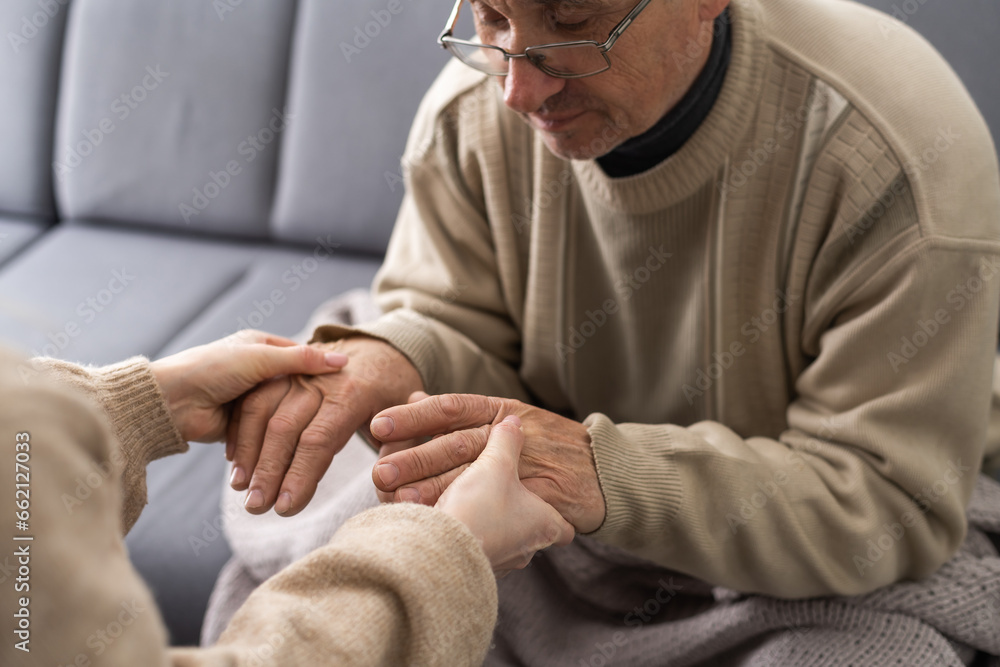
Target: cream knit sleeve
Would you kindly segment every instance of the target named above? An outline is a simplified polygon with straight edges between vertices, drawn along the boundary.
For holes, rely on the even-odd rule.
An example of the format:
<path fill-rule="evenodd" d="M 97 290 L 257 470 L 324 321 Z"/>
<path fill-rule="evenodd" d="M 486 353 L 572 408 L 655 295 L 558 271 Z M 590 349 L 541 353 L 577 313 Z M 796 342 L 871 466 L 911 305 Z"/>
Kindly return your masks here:
<path fill-rule="evenodd" d="M 497 593 L 491 567 L 475 537 L 459 522 L 433 508 L 417 505 L 382 505 L 349 520 L 329 543 L 267 581 L 248 598 L 214 648 L 201 651 L 174 651 L 174 665 L 304 665 L 461 667 L 483 664 L 496 619 Z"/>
<path fill-rule="evenodd" d="M 10 579 L 0 595 L 0 627 L 8 638 L 14 637 L 15 610 L 24 598 L 30 614 L 30 654 L 15 648 L 10 639 L 0 646 L 0 665 L 45 664 L 165 665 L 167 636 L 150 593 L 129 562 L 122 540 L 122 491 L 118 476 L 118 444 L 109 432 L 106 415 L 71 386 L 85 390 L 100 403 L 97 388 L 101 383 L 91 371 L 62 362 L 41 361 L 36 364 L 9 359 L 0 353 L 0 493 L 11 510 L 15 497 L 15 481 L 26 484 L 22 498 L 29 502 L 25 530 L 15 530 L 13 510 L 1 513 L 0 528 L 8 541 L 14 535 L 32 537 L 30 541 L 13 543 L 12 549 L 22 549 L 26 577 L 17 593 Z M 149 377 L 141 362 L 117 367 L 101 377 L 111 383 L 103 389 L 142 399 L 128 390 L 136 376 Z M 135 418 L 122 423 L 137 428 L 145 416 L 150 418 L 151 437 L 157 434 L 156 415 L 150 411 L 143 413 L 141 404 L 117 406 Z M 144 449 L 124 452 L 124 468 L 162 452 L 165 438 Z M 145 497 L 144 491 L 130 493 L 137 516 Z M 21 451 L 15 450 L 15 441 L 28 445 Z"/>
<path fill-rule="evenodd" d="M 686 426 L 613 423 L 600 413 L 586 419 L 609 512 L 595 537 L 677 570 L 736 590 L 792 598 L 834 594 L 859 595 L 902 579 L 918 579 L 935 571 L 954 553 L 966 535 L 965 509 L 982 462 L 989 414 L 1000 287 L 1000 246 L 995 242 L 911 236 L 905 244 L 889 244 L 860 271 L 844 273 L 846 279 L 807 309 L 804 339 L 813 359 L 795 380 L 795 394 L 787 410 L 787 429 L 777 439 L 740 434 L 713 420 Z M 754 392 L 752 377 L 740 388 Z"/>
<path fill-rule="evenodd" d="M 111 449 L 111 463 L 123 490 L 122 517 L 122 533 L 127 533 L 135 523 L 147 502 L 146 479 L 146 467 L 155 460 L 187 451 L 188 445 L 179 432 L 168 410 L 162 393 L 152 374 L 149 362 L 145 357 L 135 357 L 126 361 L 104 367 L 87 367 L 56 359 L 42 358 L 31 360 L 31 365 L 56 381 L 60 386 L 69 387 L 86 396 L 103 410 L 119 446 Z"/>

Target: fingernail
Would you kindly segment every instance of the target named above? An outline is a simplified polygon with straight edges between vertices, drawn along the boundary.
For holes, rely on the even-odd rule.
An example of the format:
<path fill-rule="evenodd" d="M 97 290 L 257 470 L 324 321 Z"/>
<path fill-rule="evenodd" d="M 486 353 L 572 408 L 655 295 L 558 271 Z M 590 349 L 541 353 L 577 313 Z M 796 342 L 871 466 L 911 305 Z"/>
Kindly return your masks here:
<path fill-rule="evenodd" d="M 238 466 L 234 466 L 232 470 L 230 481 L 230 485 L 233 487 L 237 486 L 241 484 L 246 480 L 246 476 L 245 472 L 242 467 Z"/>
<path fill-rule="evenodd" d="M 327 364 L 332 367 L 343 367 L 348 363 L 349 359 L 345 354 L 333 352 L 329 352 L 325 354 L 325 360 Z"/>
<path fill-rule="evenodd" d="M 245 501 L 245 508 L 249 510 L 261 508 L 264 504 L 264 497 L 262 491 L 258 489 L 254 489 L 249 492 Z"/>
<path fill-rule="evenodd" d="M 278 514 L 284 514 L 290 510 L 292 506 L 292 499 L 290 493 L 286 492 L 282 492 L 278 498 L 275 507 L 275 512 Z"/>
<path fill-rule="evenodd" d="M 517 427 L 521 427 L 522 423 L 517 415 L 510 415 L 505 417 L 503 421 L 504 422 L 510 423 Z"/>
<path fill-rule="evenodd" d="M 394 420 L 390 417 L 378 417 L 371 422 L 370 429 L 373 435 L 380 438 L 388 437 L 394 431 Z"/>
<path fill-rule="evenodd" d="M 394 483 L 399 478 L 399 472 L 397 467 L 393 464 L 380 464 L 376 466 L 376 473 L 384 485 L 388 486 Z"/>
<path fill-rule="evenodd" d="M 398 491 L 398 496 L 401 502 L 408 503 L 419 503 L 420 499 L 420 494 L 415 488 L 405 488 Z"/>

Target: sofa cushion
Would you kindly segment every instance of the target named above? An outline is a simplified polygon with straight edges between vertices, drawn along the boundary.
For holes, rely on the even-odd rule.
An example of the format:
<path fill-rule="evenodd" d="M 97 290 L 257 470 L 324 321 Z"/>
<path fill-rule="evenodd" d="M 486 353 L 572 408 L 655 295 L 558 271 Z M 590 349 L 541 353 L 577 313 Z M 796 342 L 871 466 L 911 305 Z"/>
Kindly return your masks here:
<path fill-rule="evenodd" d="M 0 267 L 43 233 L 48 226 L 41 222 L 13 216 L 7 216 L 0 214 Z M 5 299 L 1 296 L 0 303 Z M 0 304 L 0 309 L 4 308 Z"/>
<path fill-rule="evenodd" d="M 186 0 L 163 2 L 133 2 L 125 0 L 75 0 L 69 20 L 55 152 L 58 201 L 66 218 L 121 221 L 136 226 L 149 224 L 175 226 L 190 232 L 225 232 L 247 236 L 267 235 L 281 133 L 287 121 L 284 102 L 289 53 L 296 3 L 265 0 L 243 0 L 240 4 Z"/>
<path fill-rule="evenodd" d="M 51 218 L 54 214 L 51 169 L 51 158 L 60 61 L 62 52 L 68 0 L 4 0 L 0 5 L 0 34 L 3 38 L 0 48 L 0 173 L 0 212 L 16 213 Z"/>
<path fill-rule="evenodd" d="M 296 116 L 284 139 L 274 218 L 275 235 L 283 239 L 307 240 L 329 228 L 331 218 L 336 221 L 339 238 L 348 247 L 383 253 L 403 195 L 400 162 L 410 126 L 422 97 L 449 56 L 435 43 L 447 17 L 445 6 L 423 7 L 413 0 L 367 0 L 342 4 L 325 0 L 304 0 L 300 4 L 289 91 L 289 103 Z"/>
<path fill-rule="evenodd" d="M 317 304 L 346 290 L 369 285 L 380 262 L 376 258 L 342 255 L 330 240 L 319 238 L 313 246 L 290 247 L 195 238 L 154 231 L 83 224 L 65 224 L 52 230 L 0 270 L 0 292 L 8 300 L 0 312 L 0 337 L 30 354 L 59 357 L 83 363 L 106 364 L 137 354 L 153 357 L 229 334 L 247 325 L 286 335 L 297 333 Z"/>

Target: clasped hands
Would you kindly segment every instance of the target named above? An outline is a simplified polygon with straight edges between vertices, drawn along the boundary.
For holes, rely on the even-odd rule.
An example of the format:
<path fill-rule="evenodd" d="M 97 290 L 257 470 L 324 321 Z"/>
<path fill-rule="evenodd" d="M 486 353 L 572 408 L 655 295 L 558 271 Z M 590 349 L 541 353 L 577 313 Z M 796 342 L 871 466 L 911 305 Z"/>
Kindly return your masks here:
<path fill-rule="evenodd" d="M 373 480 L 383 501 L 414 501 L 435 506 L 464 523 L 479 538 L 497 573 L 524 566 L 538 549 L 571 541 L 574 533 L 595 531 L 603 521 L 605 509 L 586 429 L 582 424 L 518 401 L 474 395 L 426 396 L 418 374 L 408 360 L 391 346 L 374 338 L 354 337 L 329 344 L 296 347 L 291 341 L 257 332 L 243 332 L 229 339 L 189 350 L 152 364 L 184 438 L 207 441 L 226 436 L 226 456 L 233 461 L 231 484 L 237 490 L 248 489 L 246 508 L 254 514 L 274 509 L 289 517 L 306 507 L 334 457 L 356 431 L 362 430 L 380 445 L 380 459 L 373 470 Z"/>

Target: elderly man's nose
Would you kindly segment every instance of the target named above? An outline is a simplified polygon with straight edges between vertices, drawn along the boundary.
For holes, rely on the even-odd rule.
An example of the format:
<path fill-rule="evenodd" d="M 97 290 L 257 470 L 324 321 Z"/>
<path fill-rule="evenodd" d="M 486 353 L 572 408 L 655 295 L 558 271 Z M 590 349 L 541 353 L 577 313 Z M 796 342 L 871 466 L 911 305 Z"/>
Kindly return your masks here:
<path fill-rule="evenodd" d="M 566 80 L 549 76 L 533 65 L 524 58 L 512 58 L 509 64 L 509 71 L 503 82 L 505 104 L 514 111 L 527 114 L 537 111 L 547 99 L 561 91 L 566 86 Z"/>

